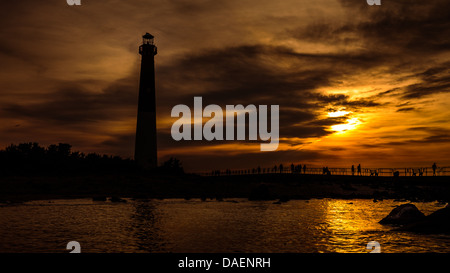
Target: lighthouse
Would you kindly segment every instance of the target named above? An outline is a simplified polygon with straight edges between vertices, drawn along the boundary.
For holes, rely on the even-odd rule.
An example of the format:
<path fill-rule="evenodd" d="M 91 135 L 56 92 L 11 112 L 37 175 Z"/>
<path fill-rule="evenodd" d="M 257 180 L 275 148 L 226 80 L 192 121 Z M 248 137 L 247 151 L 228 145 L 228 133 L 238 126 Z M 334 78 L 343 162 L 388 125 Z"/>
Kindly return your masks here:
<path fill-rule="evenodd" d="M 153 169 L 157 167 L 157 149 L 156 126 L 156 113 L 155 90 L 155 68 L 154 57 L 157 53 L 157 48 L 154 43 L 154 36 L 148 33 L 143 36 L 143 42 L 139 49 L 139 53 L 141 56 L 141 67 L 140 74 L 139 95 L 135 145 L 135 160 L 138 166 L 144 169 Z"/>

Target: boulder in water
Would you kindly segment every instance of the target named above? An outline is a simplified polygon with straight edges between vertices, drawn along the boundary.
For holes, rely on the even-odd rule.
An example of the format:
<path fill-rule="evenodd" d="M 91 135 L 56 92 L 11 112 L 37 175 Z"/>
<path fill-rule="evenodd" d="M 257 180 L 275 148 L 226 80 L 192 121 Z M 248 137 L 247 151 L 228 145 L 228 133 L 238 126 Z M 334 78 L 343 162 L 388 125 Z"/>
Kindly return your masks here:
<path fill-rule="evenodd" d="M 450 234 L 450 208 L 448 205 L 447 207 L 440 209 L 425 217 L 423 217 L 420 221 L 406 225 L 398 230 L 418 232 L 421 233 L 439 233 Z"/>
<path fill-rule="evenodd" d="M 420 212 L 416 206 L 412 204 L 403 204 L 393 209 L 389 214 L 378 223 L 383 224 L 400 225 L 404 225 L 412 223 L 417 222 L 423 219 L 426 216 L 421 212 Z"/>

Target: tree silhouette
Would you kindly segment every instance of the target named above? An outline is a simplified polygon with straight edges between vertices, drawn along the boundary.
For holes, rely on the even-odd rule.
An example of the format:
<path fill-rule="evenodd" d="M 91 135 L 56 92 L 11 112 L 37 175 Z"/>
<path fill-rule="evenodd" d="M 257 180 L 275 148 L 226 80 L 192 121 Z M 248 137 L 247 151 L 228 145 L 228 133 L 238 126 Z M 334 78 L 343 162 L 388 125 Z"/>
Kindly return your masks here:
<path fill-rule="evenodd" d="M 72 146 L 66 143 L 52 144 L 45 148 L 33 141 L 28 143 L 12 144 L 0 151 L 0 176 L 9 175 L 66 175 L 116 173 L 120 172 L 135 173 L 140 171 L 133 160 L 129 159 L 124 159 L 118 156 L 102 155 L 95 153 L 88 153 L 87 155 L 78 151 L 72 151 Z M 177 159 L 172 157 L 155 170 L 149 171 L 154 173 L 175 174 L 179 175 L 184 173 L 182 163 Z"/>
<path fill-rule="evenodd" d="M 184 172 L 182 165 L 182 164 L 178 159 L 171 157 L 171 158 L 163 163 L 159 168 L 160 172 L 174 174 L 183 174 Z"/>
<path fill-rule="evenodd" d="M 27 143 L 13 144 L 7 146 L 4 150 L 0 150 L 0 175 L 28 175 L 43 174 L 47 175 L 56 174 L 67 174 L 105 172 L 136 171 L 136 168 L 133 160 L 129 159 L 123 159 L 117 156 L 100 155 L 96 153 L 90 153 L 87 155 L 78 151 L 74 152 L 71 151 L 72 147 L 70 144 L 62 143 L 49 145 L 47 148 L 39 146 L 37 142 L 31 142 Z"/>

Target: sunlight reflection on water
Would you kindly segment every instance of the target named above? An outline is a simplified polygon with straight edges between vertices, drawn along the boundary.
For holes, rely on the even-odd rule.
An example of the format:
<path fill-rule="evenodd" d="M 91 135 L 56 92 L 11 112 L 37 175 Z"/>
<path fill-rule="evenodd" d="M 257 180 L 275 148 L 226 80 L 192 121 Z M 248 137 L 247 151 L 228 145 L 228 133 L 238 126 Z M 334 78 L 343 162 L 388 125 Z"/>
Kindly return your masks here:
<path fill-rule="evenodd" d="M 366 244 L 370 241 L 379 241 L 382 252 L 450 252 L 450 235 L 422 235 L 406 232 L 392 232 L 389 227 L 380 225 L 378 221 L 388 214 L 394 207 L 403 203 L 386 200 L 375 203 L 371 200 L 344 200 L 328 199 L 294 200 L 278 205 L 270 201 L 249 201 L 245 199 L 233 199 L 239 202 L 227 202 L 174 199 L 141 201 L 130 200 L 126 203 L 96 202 L 87 199 L 61 200 L 34 201 L 21 204 L 0 207 L 0 252 L 67 252 L 65 248 L 67 242 L 74 240 L 80 242 L 82 252 L 279 252 L 366 252 Z M 427 215 L 444 205 L 431 202 L 429 203 L 413 203 Z"/>

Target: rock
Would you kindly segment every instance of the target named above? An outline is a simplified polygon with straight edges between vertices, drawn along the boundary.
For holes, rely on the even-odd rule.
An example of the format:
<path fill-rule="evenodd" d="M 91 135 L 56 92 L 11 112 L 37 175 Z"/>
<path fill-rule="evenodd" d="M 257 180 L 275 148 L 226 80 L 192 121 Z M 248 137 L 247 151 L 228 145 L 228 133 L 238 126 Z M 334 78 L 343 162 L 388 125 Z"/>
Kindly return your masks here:
<path fill-rule="evenodd" d="M 389 214 L 389 215 L 384 218 L 380 221 L 379 222 L 380 224 L 403 225 L 412 223 L 417 222 L 423 219 L 426 216 L 421 212 L 419 211 L 415 205 L 411 204 L 403 204 L 393 209 Z"/>
<path fill-rule="evenodd" d="M 438 210 L 427 216 L 422 218 L 420 221 L 406 225 L 396 230 L 419 232 L 420 233 L 437 233 L 450 234 L 450 207 L 446 206 L 446 207 Z"/>

